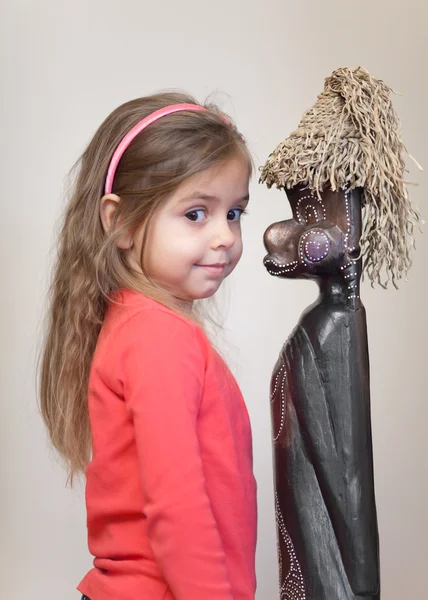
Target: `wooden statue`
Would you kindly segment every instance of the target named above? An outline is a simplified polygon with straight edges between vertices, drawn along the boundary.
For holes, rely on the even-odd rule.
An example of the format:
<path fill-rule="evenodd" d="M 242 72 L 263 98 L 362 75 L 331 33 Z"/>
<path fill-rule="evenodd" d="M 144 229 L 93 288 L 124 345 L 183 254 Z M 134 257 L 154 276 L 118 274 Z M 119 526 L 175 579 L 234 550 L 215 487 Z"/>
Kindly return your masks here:
<path fill-rule="evenodd" d="M 379 550 L 374 484 L 370 411 L 369 365 L 366 316 L 360 296 L 360 280 L 363 269 L 371 281 L 386 285 L 391 278 L 394 284 L 411 267 L 410 250 L 413 243 L 413 228 L 420 216 L 409 202 L 403 180 L 404 147 L 398 135 L 398 120 L 389 99 L 389 88 L 362 68 L 337 70 L 326 80 L 325 89 L 314 106 L 306 112 L 297 130 L 272 153 L 262 170 L 261 181 L 285 189 L 292 211 L 292 218 L 269 226 L 265 234 L 265 268 L 275 277 L 312 279 L 319 285 L 319 298 L 305 312 L 281 351 L 274 369 L 271 386 L 271 400 L 281 600 L 380 600 Z"/>

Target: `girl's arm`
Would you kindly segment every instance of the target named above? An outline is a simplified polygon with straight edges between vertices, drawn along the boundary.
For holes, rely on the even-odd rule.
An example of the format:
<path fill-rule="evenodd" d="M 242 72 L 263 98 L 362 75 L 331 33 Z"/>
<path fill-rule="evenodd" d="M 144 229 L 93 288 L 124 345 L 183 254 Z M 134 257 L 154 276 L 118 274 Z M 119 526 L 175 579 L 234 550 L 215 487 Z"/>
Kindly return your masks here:
<path fill-rule="evenodd" d="M 204 347 L 196 327 L 161 309 L 155 309 L 141 311 L 125 325 L 123 333 L 128 336 L 124 379 L 125 399 L 134 425 L 143 492 L 146 503 L 144 508 L 151 545 L 157 561 L 176 600 L 233 600 L 222 542 L 206 491 L 197 430 L 197 418 L 203 391 L 205 368 Z"/>

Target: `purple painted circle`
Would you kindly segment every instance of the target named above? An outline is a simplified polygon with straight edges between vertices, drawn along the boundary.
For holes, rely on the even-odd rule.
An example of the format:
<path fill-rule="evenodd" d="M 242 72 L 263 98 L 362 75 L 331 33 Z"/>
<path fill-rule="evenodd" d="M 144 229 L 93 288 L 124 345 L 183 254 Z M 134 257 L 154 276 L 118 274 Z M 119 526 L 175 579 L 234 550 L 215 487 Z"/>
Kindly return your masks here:
<path fill-rule="evenodd" d="M 318 262 L 324 259 L 328 255 L 330 248 L 330 243 L 325 233 L 318 230 L 311 230 L 304 235 L 302 240 L 304 256 L 309 262 Z"/>

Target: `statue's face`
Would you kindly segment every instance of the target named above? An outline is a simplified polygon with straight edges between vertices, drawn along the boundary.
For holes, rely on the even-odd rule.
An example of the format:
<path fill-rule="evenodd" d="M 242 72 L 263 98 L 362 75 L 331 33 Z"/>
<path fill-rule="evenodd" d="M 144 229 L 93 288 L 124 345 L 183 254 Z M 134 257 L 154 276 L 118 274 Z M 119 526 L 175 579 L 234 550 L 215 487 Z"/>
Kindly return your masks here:
<path fill-rule="evenodd" d="M 303 277 L 315 278 L 327 275 L 339 275 L 356 253 L 349 246 L 351 232 L 350 209 L 350 198 L 343 192 L 333 192 L 329 190 L 321 193 L 321 199 L 314 193 L 297 187 L 287 191 L 287 196 L 292 209 L 293 218 L 273 224 L 265 232 L 264 241 L 268 254 L 264 260 L 265 267 L 272 275 L 291 278 Z"/>

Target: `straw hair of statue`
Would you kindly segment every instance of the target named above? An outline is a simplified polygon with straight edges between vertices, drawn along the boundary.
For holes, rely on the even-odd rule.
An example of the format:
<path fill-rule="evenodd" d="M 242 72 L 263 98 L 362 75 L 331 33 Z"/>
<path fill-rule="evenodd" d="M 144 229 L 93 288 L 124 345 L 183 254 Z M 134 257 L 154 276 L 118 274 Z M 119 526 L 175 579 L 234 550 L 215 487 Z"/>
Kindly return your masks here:
<path fill-rule="evenodd" d="M 404 178 L 406 149 L 400 137 L 400 121 L 390 99 L 391 90 L 383 81 L 375 79 L 364 67 L 353 68 L 339 68 L 325 79 L 324 89 L 313 106 L 305 112 L 297 129 L 271 153 L 266 163 L 261 169 L 260 182 L 286 190 L 300 184 L 318 194 L 326 188 L 334 190 L 362 188 L 362 200 L 364 208 L 364 223 L 360 244 L 364 271 L 372 283 L 377 282 L 385 288 L 390 280 L 397 288 L 397 280 L 406 275 L 411 265 L 411 252 L 414 245 L 414 229 L 420 220 L 420 214 L 409 198 Z"/>

